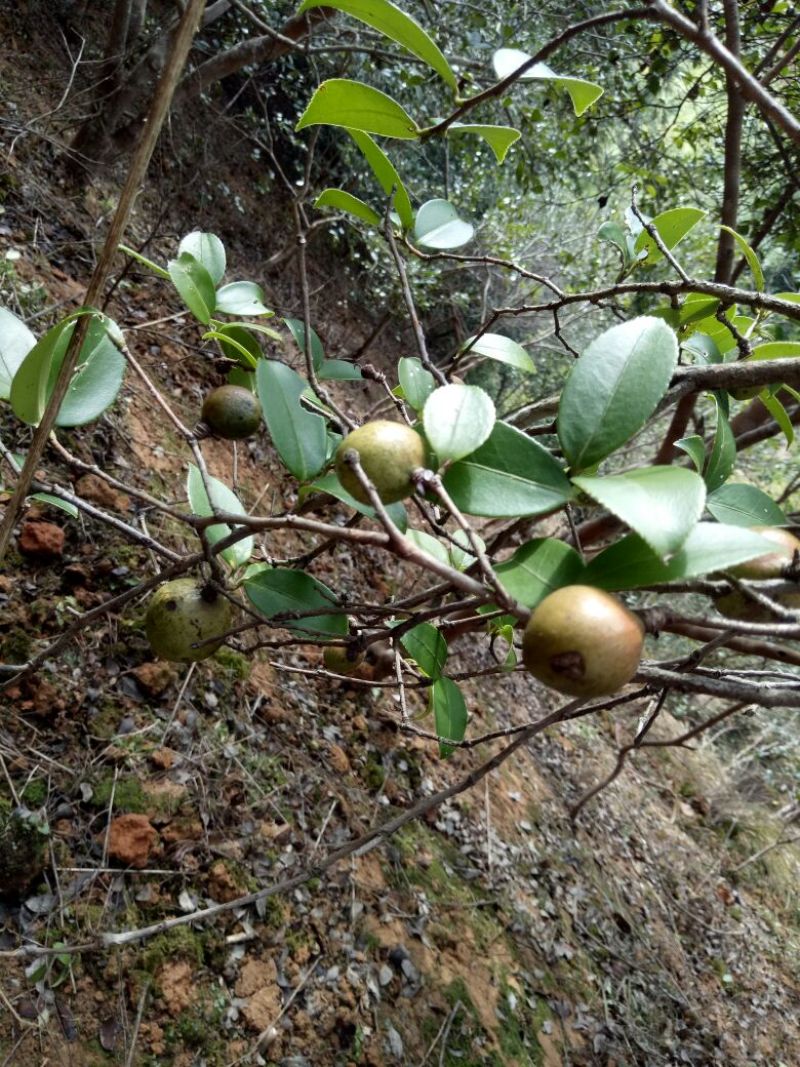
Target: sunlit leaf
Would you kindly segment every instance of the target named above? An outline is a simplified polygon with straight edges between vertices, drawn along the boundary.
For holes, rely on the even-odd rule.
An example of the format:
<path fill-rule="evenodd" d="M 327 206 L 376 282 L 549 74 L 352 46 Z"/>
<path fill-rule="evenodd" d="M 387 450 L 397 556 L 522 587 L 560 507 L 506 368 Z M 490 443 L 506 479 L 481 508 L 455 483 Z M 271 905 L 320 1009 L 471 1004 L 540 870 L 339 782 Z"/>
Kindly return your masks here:
<path fill-rule="evenodd" d="M 340 126 L 400 139 L 416 139 L 419 131 L 417 125 L 400 104 L 383 92 L 373 87 L 356 81 L 336 78 L 325 81 L 318 87 L 295 128 L 299 130 L 311 125 L 322 124 Z"/>

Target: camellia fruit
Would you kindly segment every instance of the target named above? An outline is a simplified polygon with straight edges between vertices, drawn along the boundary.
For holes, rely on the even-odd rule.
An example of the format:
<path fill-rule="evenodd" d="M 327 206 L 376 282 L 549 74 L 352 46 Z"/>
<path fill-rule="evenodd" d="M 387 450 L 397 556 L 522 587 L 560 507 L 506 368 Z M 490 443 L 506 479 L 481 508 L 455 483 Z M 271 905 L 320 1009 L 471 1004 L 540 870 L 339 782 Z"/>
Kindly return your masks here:
<path fill-rule="evenodd" d="M 217 437 L 229 440 L 240 440 L 251 436 L 260 426 L 262 417 L 260 403 L 251 391 L 241 386 L 225 385 L 215 389 L 205 398 L 201 413 L 202 420 Z"/>
<path fill-rule="evenodd" d="M 776 544 L 776 550 L 755 558 L 731 568 L 729 572 L 737 578 L 753 580 L 763 580 L 781 577 L 784 567 L 792 561 L 795 552 L 800 550 L 800 539 L 787 530 L 779 527 L 751 527 L 753 532 Z"/>
<path fill-rule="evenodd" d="M 715 609 L 726 618 L 750 622 L 786 622 L 785 618 L 779 617 L 765 606 L 736 590 L 716 598 L 714 602 Z M 779 605 L 794 612 L 800 612 L 800 590 L 796 591 L 781 592 L 776 595 L 769 593 L 770 599 L 774 601 Z"/>
<path fill-rule="evenodd" d="M 194 662 L 210 657 L 223 643 L 225 633 L 232 627 L 233 609 L 229 600 L 193 578 L 181 578 L 166 583 L 157 589 L 150 600 L 145 619 L 145 632 L 153 652 L 162 659 L 177 662 Z"/>
<path fill-rule="evenodd" d="M 367 423 L 348 434 L 337 448 L 335 464 L 337 476 L 344 489 L 361 503 L 369 504 L 369 499 L 354 470 L 344 459 L 348 451 L 353 450 L 358 454 L 361 467 L 375 488 L 383 504 L 394 503 L 410 496 L 414 488 L 411 476 L 414 470 L 425 467 L 427 462 L 426 447 L 420 435 L 407 425 L 386 420 L 376 420 Z"/>
<path fill-rule="evenodd" d="M 645 629 L 639 618 L 609 593 L 590 586 L 574 585 L 557 589 L 542 600 L 532 613 L 523 634 L 523 660 L 526 667 L 536 678 L 557 691 L 577 697 L 589 698 L 612 694 L 631 679 L 640 664 Z"/>

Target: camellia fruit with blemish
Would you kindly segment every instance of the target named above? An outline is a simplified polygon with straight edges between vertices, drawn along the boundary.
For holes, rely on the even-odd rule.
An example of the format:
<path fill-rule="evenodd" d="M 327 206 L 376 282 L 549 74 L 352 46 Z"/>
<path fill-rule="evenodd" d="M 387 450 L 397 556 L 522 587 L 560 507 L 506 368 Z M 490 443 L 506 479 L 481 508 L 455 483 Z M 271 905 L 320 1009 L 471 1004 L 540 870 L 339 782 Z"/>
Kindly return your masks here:
<path fill-rule="evenodd" d="M 557 589 L 542 600 L 531 615 L 523 634 L 523 660 L 526 667 L 536 678 L 557 691 L 577 697 L 593 698 L 614 693 L 632 678 L 640 663 L 645 630 L 640 619 L 611 594 L 591 586 L 573 585 Z"/>
<path fill-rule="evenodd" d="M 757 526 L 750 529 L 776 545 L 775 550 L 730 568 L 730 573 L 739 579 L 756 580 L 763 580 L 781 577 L 784 567 L 791 563 L 795 552 L 800 550 L 800 539 L 786 529 L 779 527 L 763 527 Z"/>
<path fill-rule="evenodd" d="M 194 662 L 210 657 L 223 643 L 225 633 L 232 627 L 233 609 L 230 600 L 193 578 L 181 578 L 166 583 L 157 589 L 149 601 L 145 621 L 146 636 L 155 655 L 163 659 L 175 662 Z"/>
<path fill-rule="evenodd" d="M 375 488 L 383 504 L 390 504 L 407 498 L 413 491 L 412 472 L 427 465 L 427 452 L 423 439 L 409 426 L 387 420 L 376 420 L 367 423 L 348 434 L 338 447 L 335 461 L 336 473 L 343 488 L 361 503 L 370 504 L 369 499 L 355 472 L 345 458 L 350 449 L 358 454 L 361 467 Z"/>
<path fill-rule="evenodd" d="M 229 440 L 240 440 L 248 437 L 255 433 L 261 423 L 262 415 L 259 401 L 251 391 L 241 386 L 231 385 L 224 385 L 213 390 L 205 399 L 202 407 L 201 418 L 215 436 Z"/>

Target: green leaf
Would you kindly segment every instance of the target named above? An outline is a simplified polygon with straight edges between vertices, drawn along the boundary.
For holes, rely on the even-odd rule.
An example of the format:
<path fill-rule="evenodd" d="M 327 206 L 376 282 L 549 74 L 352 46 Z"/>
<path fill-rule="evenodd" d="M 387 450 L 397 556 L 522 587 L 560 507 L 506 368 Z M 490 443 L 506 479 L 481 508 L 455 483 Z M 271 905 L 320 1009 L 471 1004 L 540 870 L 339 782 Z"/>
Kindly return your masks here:
<path fill-rule="evenodd" d="M 358 198 L 343 190 L 334 188 L 326 188 L 318 197 L 314 203 L 314 207 L 331 207 L 344 211 L 357 217 L 378 228 L 381 224 L 381 218 L 370 206 Z"/>
<path fill-rule="evenodd" d="M 604 92 L 602 87 L 594 83 L 580 79 L 560 76 L 543 63 L 537 63 L 521 77 L 520 81 L 538 80 L 551 82 L 569 93 L 576 116 L 582 115 Z M 493 53 L 492 62 L 497 78 L 501 80 L 514 73 L 521 65 L 532 57 L 521 50 L 503 48 Z"/>
<path fill-rule="evenodd" d="M 511 366 L 526 372 L 534 372 L 536 368 L 532 359 L 522 346 L 515 341 L 502 335 L 487 333 L 480 336 L 477 340 L 470 338 L 463 344 L 462 351 L 467 350 L 468 355 L 480 355 Z"/>
<path fill-rule="evenodd" d="M 493 152 L 498 163 L 503 162 L 510 148 L 521 136 L 519 131 L 511 127 L 495 125 L 477 124 L 466 124 L 454 121 L 447 130 L 447 135 L 474 134 L 485 140 Z"/>
<path fill-rule="evenodd" d="M 301 406 L 300 398 L 307 384 L 295 371 L 279 361 L 261 360 L 256 370 L 257 390 L 267 427 L 280 457 L 291 473 L 301 482 L 312 478 L 325 466 L 327 454 L 326 423 L 321 416 L 308 412 Z"/>
<path fill-rule="evenodd" d="M 775 420 L 785 437 L 788 446 L 791 446 L 795 438 L 794 428 L 790 417 L 784 406 L 776 396 L 770 395 L 768 391 L 764 391 L 760 394 L 760 401 L 767 409 Z"/>
<path fill-rule="evenodd" d="M 457 92 L 457 80 L 444 55 L 427 33 L 414 19 L 387 0 L 304 0 L 297 12 L 301 14 L 312 8 L 323 6 L 342 11 L 374 28 L 412 53 L 435 70 L 453 91 Z"/>
<path fill-rule="evenodd" d="M 178 250 L 179 256 L 185 252 L 189 254 L 205 268 L 215 286 L 218 285 L 224 275 L 226 267 L 226 255 L 224 246 L 221 240 L 214 234 L 196 231 L 187 235 L 181 240 Z"/>
<path fill-rule="evenodd" d="M 463 529 L 456 529 L 446 543 L 449 564 L 458 570 L 463 571 L 473 564 L 476 560 L 476 555 L 468 534 Z M 481 549 L 485 551 L 485 544 L 482 538 L 473 533 L 473 535 Z"/>
<path fill-rule="evenodd" d="M 651 225 L 654 226 L 666 248 L 671 251 L 707 213 L 696 208 L 675 208 L 661 213 L 651 220 Z M 648 267 L 662 258 L 662 253 L 649 233 L 643 229 L 637 238 L 635 244 L 635 253 L 647 253 L 640 256 L 639 262 Z"/>
<path fill-rule="evenodd" d="M 226 384 L 237 385 L 247 389 L 251 392 L 255 394 L 255 377 L 253 373 L 244 369 L 242 366 L 233 366 L 228 372 L 226 376 Z"/>
<path fill-rule="evenodd" d="M 283 321 L 289 330 L 300 352 L 305 356 L 305 327 L 302 320 L 284 317 Z M 310 330 L 312 364 L 315 371 L 319 371 L 325 357 L 322 343 L 313 326 Z"/>
<path fill-rule="evenodd" d="M 614 245 L 620 253 L 623 267 L 627 267 L 631 263 L 632 259 L 631 239 L 620 224 L 614 221 L 607 221 L 600 226 L 597 232 L 597 237 Z"/>
<path fill-rule="evenodd" d="M 663 562 L 638 535 L 632 533 L 598 554 L 588 565 L 585 574 L 585 582 L 610 591 L 632 589 L 647 585 L 700 576 L 729 568 L 770 551 L 770 542 L 749 530 L 737 526 L 701 522 L 694 527 L 681 548 L 667 563 Z"/>
<path fill-rule="evenodd" d="M 462 246 L 472 239 L 475 230 L 472 224 L 460 219 L 455 207 L 444 199 L 432 199 L 423 204 L 418 210 L 414 230 L 414 238 L 421 246 L 436 249 L 453 249 Z"/>
<path fill-rule="evenodd" d="M 216 310 L 225 314 L 242 315 L 255 315 L 270 314 L 270 310 L 264 304 L 264 293 L 261 287 L 252 281 L 239 281 L 227 284 L 216 291 Z"/>
<path fill-rule="evenodd" d="M 318 377 L 321 380 L 352 381 L 361 380 L 363 376 L 359 366 L 346 360 L 330 359 L 323 361 L 319 369 Z"/>
<path fill-rule="evenodd" d="M 401 636 L 400 641 L 408 655 L 415 661 L 421 672 L 429 678 L 436 679 L 440 677 L 448 656 L 448 648 L 446 640 L 436 627 L 427 623 L 421 623 Z"/>
<path fill-rule="evenodd" d="M 241 515 L 247 514 L 237 497 L 224 483 L 208 474 L 207 478 L 209 493 L 207 493 L 200 470 L 194 465 L 190 463 L 187 480 L 187 493 L 190 506 L 193 514 L 205 517 L 220 512 Z M 225 549 L 221 554 L 227 563 L 234 568 L 247 564 L 252 556 L 254 545 L 254 537 L 248 536 Z M 236 528 L 220 522 L 205 529 L 208 542 L 213 545 L 229 535 Z"/>
<path fill-rule="evenodd" d="M 760 344 L 755 346 L 750 356 L 744 362 L 796 357 L 800 356 L 800 342 L 784 341 L 774 341 Z"/>
<path fill-rule="evenodd" d="M 440 562 L 448 565 L 450 561 L 449 553 L 445 545 L 435 537 L 425 531 L 415 529 L 411 528 L 406 531 L 407 538 L 418 548 L 423 552 Z"/>
<path fill-rule="evenodd" d="M 631 438 L 648 420 L 666 391 L 678 358 L 678 347 L 675 334 L 664 322 L 651 316 L 643 316 L 610 328 L 593 341 L 573 366 L 562 391 L 557 422 L 559 440 L 565 455 L 575 472 L 585 469 L 599 462 Z"/>
<path fill-rule="evenodd" d="M 417 138 L 420 129 L 400 104 L 380 90 L 356 81 L 335 78 L 325 81 L 318 87 L 295 128 L 299 130 L 311 125 L 325 124 L 345 127 L 389 137 L 412 140 Z"/>
<path fill-rule="evenodd" d="M 243 583 L 246 595 L 256 609 L 269 619 L 279 616 L 303 614 L 302 618 L 282 619 L 279 625 L 289 630 L 328 636 L 345 636 L 348 632 L 347 616 L 341 611 L 330 611 L 338 606 L 336 595 L 326 586 L 310 575 L 292 569 L 268 567 L 249 572 Z M 319 615 L 306 615 L 318 609 L 322 609 Z"/>
<path fill-rule="evenodd" d="M 229 324 L 207 332 L 202 335 L 203 340 L 212 339 L 217 340 L 223 353 L 227 358 L 235 360 L 251 369 L 255 369 L 262 354 L 261 348 L 256 339 L 251 333 L 241 326 Z"/>
<path fill-rule="evenodd" d="M 406 189 L 396 169 L 380 146 L 365 132 L 348 128 L 348 132 L 361 151 L 387 197 L 394 191 L 394 204 L 404 229 L 411 230 L 414 223 L 412 206 Z"/>
<path fill-rule="evenodd" d="M 756 487 L 749 484 L 729 483 L 722 486 L 709 495 L 706 504 L 708 510 L 718 522 L 738 526 L 782 526 L 786 524 L 786 516 L 780 507 L 765 493 Z"/>
<path fill-rule="evenodd" d="M 151 260 L 135 250 L 123 244 L 120 244 L 116 247 L 123 253 L 141 264 L 157 275 L 167 280 L 171 280 L 169 272 Z"/>
<path fill-rule="evenodd" d="M 375 512 L 373 508 L 355 499 L 344 489 L 335 474 L 328 474 L 312 483 L 307 489 L 301 490 L 301 499 L 311 491 L 319 491 L 336 498 L 354 510 L 370 518 L 375 519 Z M 407 515 L 404 505 L 400 502 L 384 506 L 390 517 L 396 526 L 404 533 L 407 529 Z"/>
<path fill-rule="evenodd" d="M 462 461 L 454 464 L 445 474 L 444 485 L 456 505 L 467 514 L 488 517 L 511 517 L 542 514 L 559 508 L 574 496 L 575 492 L 561 467 L 551 454 L 539 444 L 517 429 L 498 421 L 486 443 Z"/>
<path fill-rule="evenodd" d="M 685 452 L 691 459 L 698 473 L 702 473 L 703 468 L 705 461 L 705 445 L 702 437 L 698 435 L 692 435 L 675 442 L 675 447 Z"/>
<path fill-rule="evenodd" d="M 404 357 L 399 360 L 398 367 L 398 378 L 405 398 L 409 405 L 416 411 L 422 410 L 426 401 L 435 388 L 435 381 L 433 375 L 424 368 L 420 360 L 415 357 Z"/>
<path fill-rule="evenodd" d="M 552 591 L 563 586 L 581 582 L 584 569 L 583 561 L 576 550 L 562 541 L 551 538 L 538 538 L 527 542 L 518 548 L 510 559 L 496 566 L 495 571 L 503 586 L 513 599 L 531 610 Z"/>
<path fill-rule="evenodd" d="M 206 268 L 187 252 L 182 252 L 176 260 L 170 260 L 168 264 L 168 273 L 177 291 L 192 314 L 203 324 L 208 325 L 216 307 L 216 296 L 214 283 Z"/>
<path fill-rule="evenodd" d="M 42 492 L 33 494 L 30 499 L 50 505 L 59 509 L 65 512 L 73 518 L 78 518 L 78 508 L 70 502 L 52 494 Z"/>
<path fill-rule="evenodd" d="M 753 276 L 757 291 L 763 292 L 765 288 L 765 278 L 758 258 L 755 252 L 744 238 L 732 228 L 721 224 L 720 229 L 732 235 L 736 243 L 739 247 L 748 265 Z"/>
<path fill-rule="evenodd" d="M 706 485 L 698 474 L 685 468 L 668 466 L 654 466 L 605 477 L 577 477 L 572 480 L 576 485 L 641 536 L 659 556 L 666 557 L 678 550 L 702 515 L 706 496 Z"/>
<path fill-rule="evenodd" d="M 34 425 L 40 421 L 52 392 L 78 318 L 86 313 L 92 316 L 73 376 L 56 420 L 56 426 L 79 426 L 94 420 L 113 403 L 120 389 L 125 369 L 124 357 L 109 336 L 109 332 L 119 331 L 114 321 L 98 312 L 82 310 L 73 314 L 47 332 L 27 355 L 15 374 L 10 393 L 11 406 L 21 420 Z"/>
<path fill-rule="evenodd" d="M 448 677 L 439 677 L 430 688 L 429 709 L 434 715 L 435 729 L 438 736 L 452 742 L 461 742 L 465 735 L 468 717 L 465 701 L 459 687 Z M 446 759 L 455 750 L 453 746 L 440 741 L 440 756 Z"/>
<path fill-rule="evenodd" d="M 717 423 L 714 441 L 705 471 L 703 476 L 706 483 L 707 491 L 711 493 L 724 483 L 733 471 L 736 458 L 736 446 L 734 436 L 727 418 L 717 399 Z"/>
<path fill-rule="evenodd" d="M 15 374 L 27 355 L 37 343 L 34 335 L 23 322 L 7 309 L 0 307 L 0 399 L 9 399 L 11 384 Z"/>
<path fill-rule="evenodd" d="M 478 387 L 459 384 L 451 384 L 435 389 L 427 399 L 422 416 L 425 435 L 441 462 L 448 460 L 458 460 L 470 454 L 482 445 L 490 435 L 496 419 L 494 403 L 486 392 Z"/>

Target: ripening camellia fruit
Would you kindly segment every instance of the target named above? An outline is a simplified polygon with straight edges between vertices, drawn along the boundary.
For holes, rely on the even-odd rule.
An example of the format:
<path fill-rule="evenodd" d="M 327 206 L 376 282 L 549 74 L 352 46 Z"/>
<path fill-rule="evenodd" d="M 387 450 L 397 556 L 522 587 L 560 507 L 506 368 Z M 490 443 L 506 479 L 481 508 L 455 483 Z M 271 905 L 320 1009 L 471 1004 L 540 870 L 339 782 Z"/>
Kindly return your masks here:
<path fill-rule="evenodd" d="M 775 551 L 767 553 L 731 568 L 730 573 L 739 579 L 762 580 L 781 577 L 784 567 L 792 561 L 795 552 L 800 550 L 800 540 L 788 530 L 778 527 L 758 527 L 752 527 L 752 531 L 777 545 Z"/>
<path fill-rule="evenodd" d="M 364 656 L 362 652 L 357 652 L 354 658 L 351 658 L 351 649 L 343 646 L 328 645 L 323 649 L 323 663 L 326 669 L 336 674 L 345 675 L 354 673 L 364 661 Z"/>
<path fill-rule="evenodd" d="M 225 633 L 232 627 L 233 609 L 230 601 L 194 578 L 181 578 L 166 583 L 156 590 L 149 602 L 145 620 L 145 632 L 153 652 L 162 659 L 177 662 L 194 662 L 210 657 L 223 643 Z"/>
<path fill-rule="evenodd" d="M 217 437 L 229 440 L 240 440 L 251 436 L 260 426 L 262 417 L 260 403 L 256 397 L 249 389 L 234 385 L 225 385 L 215 389 L 205 398 L 201 413 L 202 420 Z"/>
<path fill-rule="evenodd" d="M 526 667 L 536 678 L 557 691 L 573 696 L 590 698 L 612 694 L 632 678 L 640 663 L 645 629 L 640 619 L 611 594 L 590 586 L 572 585 L 557 589 L 542 600 L 532 613 L 523 634 L 523 660 Z"/>
<path fill-rule="evenodd" d="M 369 499 L 354 471 L 344 459 L 348 451 L 353 450 L 358 453 L 361 467 L 375 487 L 382 502 L 387 505 L 410 497 L 414 487 L 411 477 L 414 470 L 425 467 L 427 463 L 426 448 L 422 438 L 409 426 L 387 420 L 376 420 L 367 423 L 348 434 L 337 448 L 335 464 L 337 476 L 344 489 L 361 503 L 369 504 Z"/>

